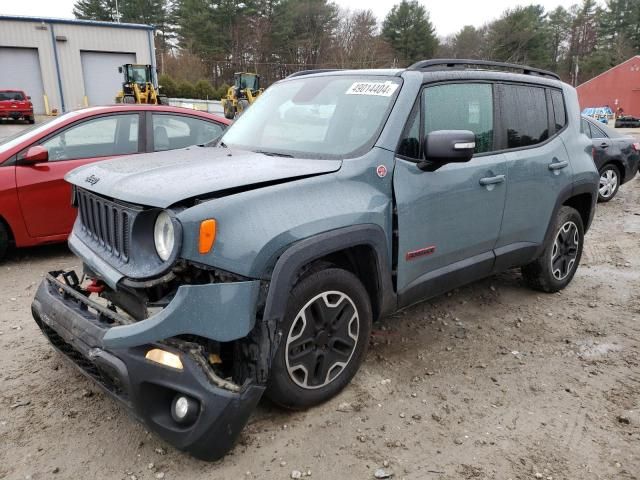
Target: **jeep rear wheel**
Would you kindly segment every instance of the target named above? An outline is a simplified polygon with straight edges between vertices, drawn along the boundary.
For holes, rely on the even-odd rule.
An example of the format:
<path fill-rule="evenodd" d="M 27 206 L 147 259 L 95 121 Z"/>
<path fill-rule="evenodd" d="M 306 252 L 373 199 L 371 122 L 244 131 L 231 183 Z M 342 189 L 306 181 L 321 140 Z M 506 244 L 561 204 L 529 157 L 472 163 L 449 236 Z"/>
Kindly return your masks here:
<path fill-rule="evenodd" d="M 276 403 L 287 408 L 302 408 L 316 405 L 334 396 L 346 386 L 356 373 L 366 354 L 372 321 L 371 305 L 366 290 L 356 276 L 349 272 L 338 268 L 330 268 L 308 274 L 293 289 L 284 319 L 280 326 L 282 338 L 274 359 L 266 392 L 267 396 Z"/>
<path fill-rule="evenodd" d="M 550 293 L 556 292 L 565 288 L 571 281 L 578 267 L 582 253 L 584 241 L 584 228 L 581 216 L 575 209 L 564 205 L 558 212 L 553 228 L 553 234 L 540 257 L 522 268 L 522 274 L 528 285 L 535 289 Z"/>

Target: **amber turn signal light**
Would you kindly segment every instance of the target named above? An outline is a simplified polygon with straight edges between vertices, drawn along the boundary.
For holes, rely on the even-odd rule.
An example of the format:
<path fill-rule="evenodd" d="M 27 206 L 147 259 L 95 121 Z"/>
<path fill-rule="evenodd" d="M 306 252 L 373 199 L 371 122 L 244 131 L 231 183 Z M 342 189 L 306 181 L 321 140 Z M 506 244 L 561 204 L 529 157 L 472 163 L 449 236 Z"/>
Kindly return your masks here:
<path fill-rule="evenodd" d="M 212 219 L 208 219 L 201 222 L 200 228 L 199 243 L 199 254 L 206 254 L 210 252 L 214 244 L 216 236 L 216 220 Z"/>

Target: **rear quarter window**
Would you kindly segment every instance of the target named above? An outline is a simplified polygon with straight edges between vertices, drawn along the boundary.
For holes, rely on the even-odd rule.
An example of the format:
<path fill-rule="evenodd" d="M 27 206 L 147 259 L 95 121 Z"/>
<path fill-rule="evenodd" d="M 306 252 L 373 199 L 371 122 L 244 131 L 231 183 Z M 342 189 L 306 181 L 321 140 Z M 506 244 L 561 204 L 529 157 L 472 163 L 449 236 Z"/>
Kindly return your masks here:
<path fill-rule="evenodd" d="M 501 89 L 502 135 L 506 140 L 506 147 L 510 149 L 532 146 L 545 141 L 549 138 L 549 126 L 546 97 L 544 88 L 524 85 L 502 85 Z"/>
<path fill-rule="evenodd" d="M 557 132 L 561 130 L 565 127 L 567 123 L 567 119 L 565 105 L 563 96 L 561 91 L 555 90 L 551 90 L 551 97 L 553 109 L 554 116 L 555 130 Z"/>

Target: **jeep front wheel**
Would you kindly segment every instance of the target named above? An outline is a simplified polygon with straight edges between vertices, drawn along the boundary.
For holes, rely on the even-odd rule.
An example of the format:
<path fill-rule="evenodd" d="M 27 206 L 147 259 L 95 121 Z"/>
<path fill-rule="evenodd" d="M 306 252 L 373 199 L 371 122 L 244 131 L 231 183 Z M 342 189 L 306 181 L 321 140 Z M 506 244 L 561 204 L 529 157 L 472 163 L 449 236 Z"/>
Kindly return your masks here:
<path fill-rule="evenodd" d="M 350 272 L 334 267 L 308 274 L 293 289 L 284 319 L 280 326 L 282 338 L 274 359 L 266 392 L 267 396 L 276 403 L 287 408 L 304 408 L 318 404 L 334 396 L 344 388 L 354 376 L 365 357 L 371 329 L 372 317 L 371 305 L 366 291 L 359 279 Z"/>
<path fill-rule="evenodd" d="M 565 288 L 571 281 L 578 267 L 582 253 L 584 241 L 584 228 L 581 216 L 574 208 L 563 206 L 558 212 L 553 228 L 553 233 L 541 256 L 537 259 L 522 268 L 522 273 L 525 280 L 532 288 L 550 293 L 556 292 Z"/>

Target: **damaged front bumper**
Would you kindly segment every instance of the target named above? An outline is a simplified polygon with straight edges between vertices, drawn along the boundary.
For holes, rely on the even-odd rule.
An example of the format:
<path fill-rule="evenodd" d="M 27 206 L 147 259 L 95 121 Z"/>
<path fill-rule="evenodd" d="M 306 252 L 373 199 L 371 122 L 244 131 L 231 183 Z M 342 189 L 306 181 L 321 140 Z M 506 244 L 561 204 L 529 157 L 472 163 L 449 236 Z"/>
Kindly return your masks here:
<path fill-rule="evenodd" d="M 264 391 L 264 387 L 248 381 L 242 386 L 235 385 L 215 375 L 197 351 L 185 347 L 185 342 L 172 343 L 169 338 L 177 334 L 192 333 L 215 340 L 249 333 L 254 323 L 246 320 L 249 313 L 238 306 L 242 299 L 252 313 L 257 293 L 256 282 L 243 282 L 180 287 L 173 301 L 158 314 L 138 322 L 127 322 L 115 312 L 91 300 L 76 287 L 58 279 L 59 272 L 51 272 L 40 285 L 32 305 L 32 313 L 38 325 L 55 348 L 75 363 L 83 373 L 99 383 L 108 393 L 123 403 L 140 420 L 165 440 L 176 447 L 204 460 L 217 460 L 231 449 Z M 197 416 L 186 425 L 176 421 L 171 414 L 172 403 L 179 394 L 196 400 L 198 407 Z M 155 347 L 179 356 L 183 367 L 180 371 L 149 360 L 144 356 Z M 237 324 L 231 334 L 206 327 L 220 323 Z M 201 302 L 206 302 L 207 310 L 201 310 Z M 219 300 L 215 307 L 207 302 Z M 200 317 L 207 312 L 206 321 Z"/>

